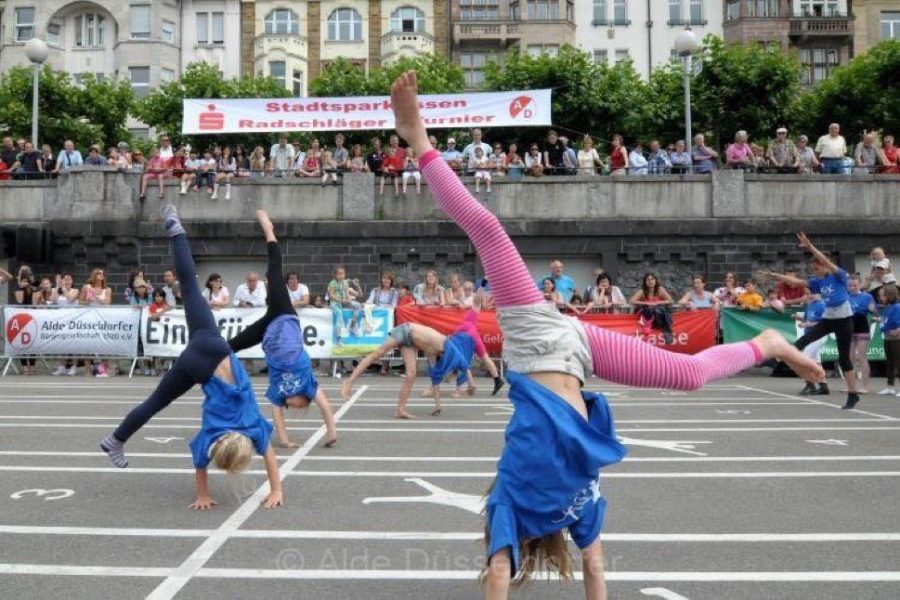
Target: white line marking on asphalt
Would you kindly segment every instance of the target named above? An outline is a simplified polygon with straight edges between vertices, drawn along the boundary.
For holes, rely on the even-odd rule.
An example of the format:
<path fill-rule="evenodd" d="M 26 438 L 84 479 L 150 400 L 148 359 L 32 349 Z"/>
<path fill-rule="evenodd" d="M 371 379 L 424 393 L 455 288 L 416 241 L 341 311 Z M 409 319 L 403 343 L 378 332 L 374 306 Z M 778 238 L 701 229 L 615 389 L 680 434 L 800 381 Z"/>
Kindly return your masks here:
<path fill-rule="evenodd" d="M 900 542 L 900 532 L 873 533 L 869 532 L 850 533 L 620 533 L 601 533 L 603 542 L 630 543 L 822 543 L 847 542 Z M 261 530 L 237 529 L 230 537 L 248 539 L 299 539 L 322 540 L 447 541 L 474 541 L 483 538 L 482 532 L 365 531 L 347 530 L 340 531 L 324 530 Z M 203 538 L 213 534 L 215 530 L 201 529 L 164 529 L 0 525 L 0 533 L 24 535 L 63 535 L 82 536 Z"/>
<path fill-rule="evenodd" d="M 477 515 L 483 512 L 486 498 L 482 495 L 465 494 L 443 489 L 420 478 L 406 478 L 405 481 L 413 483 L 423 488 L 430 493 L 426 496 L 409 496 L 401 497 L 397 496 L 385 497 L 367 497 L 361 502 L 365 505 L 376 503 L 419 503 L 434 504 L 458 508 Z"/>
<path fill-rule="evenodd" d="M 246 501 L 172 573 L 147 598 L 151 600 L 167 600 L 174 597 L 204 566 L 212 556 L 217 551 L 226 543 L 232 533 L 236 530 L 259 508 L 261 501 L 265 498 L 269 485 L 268 480 Z M 279 477 L 282 481 L 302 460 L 327 433 L 323 424 L 279 469 Z M 356 401 L 366 390 L 366 386 L 362 386 L 335 414 L 334 421 L 338 423 Z"/>
<path fill-rule="evenodd" d="M 741 385 L 742 388 L 750 391 L 767 394 L 790 399 L 796 400 L 798 396 L 793 396 L 788 394 L 761 389 L 743 385 Z M 859 409 L 853 409 L 854 412 L 880 418 L 884 420 L 897 421 L 900 419 L 890 416 Z M 816 399 L 808 397 L 806 397 L 807 402 L 829 407 L 835 409 L 841 409 L 840 405 L 833 404 Z"/>
<path fill-rule="evenodd" d="M 10 495 L 10 498 L 14 500 L 19 500 L 27 496 L 33 496 L 41 498 L 45 501 L 51 501 L 65 499 L 75 495 L 75 491 L 70 489 L 64 489 L 60 488 L 56 489 L 47 489 L 33 488 L 19 491 Z"/>
<path fill-rule="evenodd" d="M 652 588 L 644 588 L 640 590 L 640 593 L 647 596 L 654 596 L 663 598 L 665 600 L 689 600 L 688 598 L 666 588 L 660 587 L 656 587 Z"/>

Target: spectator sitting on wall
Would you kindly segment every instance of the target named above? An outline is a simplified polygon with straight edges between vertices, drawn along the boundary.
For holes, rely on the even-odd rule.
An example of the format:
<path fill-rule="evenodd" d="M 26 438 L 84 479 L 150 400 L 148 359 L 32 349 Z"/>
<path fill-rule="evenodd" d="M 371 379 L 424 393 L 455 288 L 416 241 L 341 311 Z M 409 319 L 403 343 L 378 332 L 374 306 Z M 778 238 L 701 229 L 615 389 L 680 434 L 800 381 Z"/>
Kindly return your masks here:
<path fill-rule="evenodd" d="M 399 145 L 400 140 L 398 135 L 392 134 L 389 138 L 389 147 L 394 150 L 395 155 L 399 156 L 401 159 L 405 159 L 406 154 L 406 150 Z"/>
<path fill-rule="evenodd" d="M 473 162 L 475 158 L 475 148 L 480 146 L 486 157 L 491 153 L 491 146 L 482 140 L 482 131 L 479 127 L 471 130 L 472 142 L 465 147 L 463 151 L 462 162 L 465 166 L 467 175 L 472 175 L 474 172 Z"/>
<path fill-rule="evenodd" d="M 452 169 L 457 172 L 460 172 L 463 166 L 463 153 L 458 150 L 456 145 L 457 143 L 453 137 L 447 139 L 447 147 L 445 151 L 441 153 L 442 158 L 448 165 Z"/>
<path fill-rule="evenodd" d="M 798 150 L 793 141 L 787 137 L 789 131 L 784 127 L 779 127 L 776 131 L 776 135 L 775 139 L 770 140 L 766 154 L 767 159 L 770 166 L 775 168 L 780 173 L 790 173 L 797 172 L 800 168 L 800 159 Z"/>
<path fill-rule="evenodd" d="M 476 187 L 476 194 L 480 193 L 480 186 L 483 181 L 485 185 L 487 194 L 491 192 L 491 183 L 492 179 L 491 175 L 489 158 L 485 155 L 480 147 L 475 149 L 475 157 L 474 161 L 470 163 L 474 167 L 475 171 L 474 175 Z"/>
<path fill-rule="evenodd" d="M 631 175 L 648 175 L 649 161 L 643 156 L 643 147 L 641 142 L 637 141 L 634 146 L 628 157 L 629 164 L 630 166 L 628 172 Z"/>
<path fill-rule="evenodd" d="M 860 173 L 874 173 L 877 166 L 883 166 L 885 161 L 875 143 L 875 136 L 871 133 L 865 133 L 861 142 L 857 144 L 854 154 L 855 165 Z"/>
<path fill-rule="evenodd" d="M 619 175 L 624 175 L 628 173 L 629 164 L 628 153 L 623 143 L 623 137 L 617 133 L 612 136 L 610 154 L 610 174 L 614 176 Z"/>
<path fill-rule="evenodd" d="M 695 173 L 710 173 L 718 167 L 716 161 L 718 154 L 713 150 L 705 145 L 705 139 L 703 134 L 696 134 L 694 140 L 695 143 L 691 150 L 694 170 Z"/>
<path fill-rule="evenodd" d="M 366 163 L 369 171 L 373 173 L 377 177 L 381 176 L 384 158 L 384 154 L 382 150 L 382 143 L 379 137 L 372 138 L 372 150 L 366 157 Z"/>
<path fill-rule="evenodd" d="M 181 195 L 185 195 L 195 181 L 196 181 L 198 170 L 201 166 L 201 162 L 197 157 L 197 153 L 192 151 L 188 157 L 184 164 L 183 173 L 181 177 L 181 185 L 179 193 Z"/>
<path fill-rule="evenodd" d="M 293 145 L 287 143 L 287 136 L 282 133 L 279 137 L 278 142 L 271 147 L 269 155 L 271 163 L 271 169 L 275 177 L 283 177 L 290 171 L 294 164 L 295 160 L 295 150 Z"/>
<path fill-rule="evenodd" d="M 748 135 L 746 131 L 742 130 L 735 133 L 734 142 L 726 150 L 726 168 L 737 169 L 741 169 L 752 168 L 756 166 L 752 150 L 748 142 Z"/>
<path fill-rule="evenodd" d="M 552 279 L 556 290 L 560 295 L 564 303 L 569 303 L 572 296 L 577 290 L 577 286 L 573 278 L 564 273 L 563 264 L 560 260 L 553 260 L 550 264 L 550 271 L 540 277 L 540 282 L 547 278 Z M 539 289 L 544 285 L 541 282 Z"/>
<path fill-rule="evenodd" d="M 233 304 L 236 307 L 248 308 L 253 307 L 257 308 L 266 306 L 266 301 L 267 293 L 265 284 L 259 280 L 259 276 L 257 272 L 250 271 L 247 276 L 246 282 L 239 285 L 234 295 Z"/>
<path fill-rule="evenodd" d="M 214 200 L 218 198 L 218 190 L 221 183 L 225 182 L 225 200 L 230 200 L 231 182 L 237 171 L 237 164 L 230 147 L 226 146 L 222 151 L 221 156 L 218 157 L 216 165 L 216 173 L 212 192 L 209 197 Z"/>
<path fill-rule="evenodd" d="M 672 163 L 667 152 L 661 149 L 660 144 L 658 140 L 652 140 L 650 144 L 650 153 L 648 159 L 649 167 L 647 172 L 651 175 L 660 175 L 669 173 L 672 167 Z"/>
<path fill-rule="evenodd" d="M 421 195 L 421 175 L 418 158 L 415 154 L 413 148 L 409 148 L 406 154 L 402 177 L 402 192 L 405 196 L 407 192 L 407 187 L 409 179 L 414 179 L 416 187 L 416 193 Z"/>
<path fill-rule="evenodd" d="M 368 168 L 361 144 L 354 144 L 351 150 L 351 154 L 348 160 L 349 170 L 358 173 L 368 171 Z"/>
<path fill-rule="evenodd" d="M 568 138 L 564 136 L 560 136 L 559 139 L 564 148 L 564 153 L 563 157 L 565 162 L 566 174 L 572 175 L 576 174 L 577 164 L 577 153 L 569 144 Z"/>
<path fill-rule="evenodd" d="M 824 174 L 840 174 L 843 169 L 843 160 L 847 153 L 847 146 L 844 137 L 840 135 L 840 126 L 836 123 L 829 124 L 829 133 L 820 137 L 815 148 L 815 152 L 821 164 L 821 172 Z"/>
<path fill-rule="evenodd" d="M 525 167 L 528 173 L 533 176 L 539 177 L 544 173 L 543 159 L 537 144 L 533 143 L 530 147 L 529 151 L 526 155 L 524 161 Z"/>
<path fill-rule="evenodd" d="M 167 134 L 160 137 L 159 153 L 161 158 L 167 161 L 167 166 L 169 166 L 175 155 L 175 151 L 171 144 L 171 139 Z"/>
<path fill-rule="evenodd" d="M 43 171 L 43 165 L 40 152 L 35 150 L 31 142 L 26 142 L 23 151 L 18 154 L 12 169 L 16 175 L 16 179 L 28 180 L 29 179 L 38 179 Z"/>
<path fill-rule="evenodd" d="M 819 169 L 820 164 L 818 159 L 813 151 L 808 145 L 808 137 L 805 135 L 799 135 L 797 142 L 797 173 L 810 174 Z"/>
<path fill-rule="evenodd" d="M 395 195 L 399 195 L 400 191 L 400 178 L 403 168 L 403 158 L 398 155 L 392 147 L 385 148 L 385 155 L 381 164 L 381 171 L 382 175 L 379 190 L 380 195 L 384 195 L 384 186 L 387 179 L 391 178 L 393 181 Z"/>
<path fill-rule="evenodd" d="M 894 136 L 890 135 L 886 135 L 883 139 L 882 155 L 884 158 L 884 166 L 879 172 L 889 174 L 895 174 L 900 173 L 900 150 L 895 144 Z"/>
<path fill-rule="evenodd" d="M 669 154 L 670 162 L 672 166 L 671 171 L 674 174 L 683 174 L 692 172 L 692 160 L 691 155 L 686 148 L 686 144 L 684 140 L 678 140 Z"/>
<path fill-rule="evenodd" d="M 323 154 L 321 166 L 321 174 L 322 172 L 321 184 L 323 187 L 327 184 L 329 179 L 331 179 L 333 185 L 337 185 L 338 173 L 338 166 L 331 151 L 325 150 Z"/>
<path fill-rule="evenodd" d="M 164 198 L 164 182 L 167 169 L 167 161 L 161 157 L 158 148 L 154 146 L 151 151 L 151 157 L 143 175 L 141 179 L 141 187 L 140 200 L 146 199 L 146 192 L 150 181 L 155 180 L 158 184 L 160 199 Z M 90 165 L 91 157 L 95 155 L 98 149 L 94 145 L 86 162 Z"/>

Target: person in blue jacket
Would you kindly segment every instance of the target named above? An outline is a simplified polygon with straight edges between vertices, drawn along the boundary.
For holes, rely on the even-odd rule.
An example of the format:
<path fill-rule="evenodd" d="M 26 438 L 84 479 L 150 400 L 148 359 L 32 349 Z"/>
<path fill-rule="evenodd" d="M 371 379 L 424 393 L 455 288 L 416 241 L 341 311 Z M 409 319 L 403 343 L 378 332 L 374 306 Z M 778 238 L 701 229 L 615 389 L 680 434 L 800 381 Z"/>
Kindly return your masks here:
<path fill-rule="evenodd" d="M 850 304 L 849 279 L 847 272 L 830 260 L 827 256 L 814 246 L 804 232 L 797 235 L 800 247 L 808 250 L 812 255 L 809 263 L 813 276 L 807 281 L 792 276 L 770 273 L 766 273 L 775 279 L 796 287 L 807 286 L 811 293 L 820 295 L 826 306 L 822 319 L 818 323 L 795 342 L 796 348 L 802 350 L 811 343 L 830 334 L 835 334 L 840 368 L 846 376 L 847 396 L 843 409 L 852 409 L 859 403 L 859 399 L 856 377 L 848 376 L 853 373 L 853 363 L 851 357 L 851 346 L 853 335 L 852 309 Z M 828 384 L 822 383 L 819 389 L 828 392 Z"/>
<path fill-rule="evenodd" d="M 266 509 L 283 505 L 283 497 L 276 455 L 270 443 L 272 425 L 262 416 L 248 375 L 220 333 L 210 308 L 201 293 L 197 280 L 196 267 L 184 229 L 173 206 L 167 205 L 161 211 L 171 242 L 175 269 L 181 283 L 183 302 L 189 337 L 188 345 L 148 398 L 129 413 L 115 431 L 100 442 L 101 448 L 118 468 L 128 467 L 123 445 L 155 415 L 196 385 L 201 385 L 205 396 L 200 430 L 189 444 L 196 470 L 197 499 L 190 508 L 207 511 L 217 504 L 209 495 L 206 470 L 210 462 L 231 474 L 236 474 L 247 468 L 255 452 L 263 456 L 271 490 L 263 502 Z"/>
<path fill-rule="evenodd" d="M 886 364 L 887 387 L 879 394 L 889 394 L 893 393 L 900 396 L 894 387 L 895 381 L 900 374 L 900 301 L 897 286 L 893 285 L 886 285 L 882 287 L 885 304 L 880 318 L 881 322 L 880 326 L 883 334 Z"/>
<path fill-rule="evenodd" d="M 262 343 L 268 369 L 269 386 L 265 395 L 273 405 L 273 418 L 278 439 L 283 447 L 295 448 L 300 445 L 289 440 L 284 415 L 285 408 L 306 408 L 314 401 L 322 415 L 327 432 L 324 447 L 332 447 L 338 440 L 332 408 L 324 391 L 319 385 L 314 375 L 310 358 L 304 347 L 300 322 L 289 296 L 284 280 L 282 255 L 274 230 L 274 226 L 265 210 L 256 210 L 257 219 L 266 237 L 268 262 L 266 276 L 268 285 L 267 310 L 264 316 L 243 330 L 228 342 L 231 349 L 235 353 Z"/>
<path fill-rule="evenodd" d="M 851 358 L 854 365 L 853 377 L 859 372 L 861 383 L 860 394 L 867 394 L 870 390 L 870 366 L 868 358 L 868 353 L 871 340 L 871 333 L 869 315 L 876 315 L 876 303 L 874 297 L 868 292 L 862 290 L 862 283 L 858 274 L 850 277 L 849 284 L 850 296 L 849 300 L 852 312 L 853 328 L 853 334 L 851 346 Z M 852 375 L 845 373 L 845 377 Z"/>
<path fill-rule="evenodd" d="M 826 306 L 824 301 L 816 294 L 811 294 L 803 313 L 794 313 L 793 318 L 798 321 L 798 326 L 803 329 L 804 334 L 811 332 L 822 319 Z M 821 364 L 820 352 L 828 338 L 822 337 L 812 342 L 803 349 L 804 354 L 817 362 Z M 821 383 L 817 386 L 815 381 L 807 380 L 805 386 L 798 395 L 828 395 L 829 391 L 825 383 Z"/>

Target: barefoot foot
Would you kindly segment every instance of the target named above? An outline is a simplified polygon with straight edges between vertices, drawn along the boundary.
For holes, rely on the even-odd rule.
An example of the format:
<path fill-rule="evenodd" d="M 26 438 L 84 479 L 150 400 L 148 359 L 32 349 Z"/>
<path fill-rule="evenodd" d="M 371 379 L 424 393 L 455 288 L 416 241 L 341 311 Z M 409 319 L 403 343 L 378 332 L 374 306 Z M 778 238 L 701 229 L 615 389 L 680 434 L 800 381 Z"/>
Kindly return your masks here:
<path fill-rule="evenodd" d="M 405 419 L 409 420 L 417 418 L 416 417 L 404 409 L 399 409 L 395 411 L 394 417 L 398 419 Z"/>
<path fill-rule="evenodd" d="M 418 103 L 418 89 L 417 76 L 414 71 L 409 71 L 397 77 L 391 88 L 391 99 L 392 107 L 395 117 L 395 131 L 411 145 L 416 140 L 423 137 L 427 140 L 426 130 L 420 118 Z"/>
<path fill-rule="evenodd" d="M 812 359 L 806 356 L 787 341 L 781 334 L 774 330 L 766 330 L 753 340 L 765 357 L 779 360 L 787 364 L 801 379 L 820 383 L 825 381 L 825 373 L 822 367 Z"/>
<path fill-rule="evenodd" d="M 343 382 L 341 390 L 342 396 L 345 401 L 349 400 L 352 394 L 352 385 L 350 380 Z"/>
<path fill-rule="evenodd" d="M 467 393 L 469 397 L 474 396 L 477 391 L 477 387 L 473 385 L 469 385 L 467 389 Z"/>
<path fill-rule="evenodd" d="M 330 436 L 329 437 L 322 445 L 322 447 L 327 448 L 331 448 L 335 446 L 337 442 L 337 434 Z"/>
<path fill-rule="evenodd" d="M 442 414 L 442 410 L 441 408 L 437 408 L 430 413 L 431 416 L 434 417 L 440 416 L 441 412 Z"/>

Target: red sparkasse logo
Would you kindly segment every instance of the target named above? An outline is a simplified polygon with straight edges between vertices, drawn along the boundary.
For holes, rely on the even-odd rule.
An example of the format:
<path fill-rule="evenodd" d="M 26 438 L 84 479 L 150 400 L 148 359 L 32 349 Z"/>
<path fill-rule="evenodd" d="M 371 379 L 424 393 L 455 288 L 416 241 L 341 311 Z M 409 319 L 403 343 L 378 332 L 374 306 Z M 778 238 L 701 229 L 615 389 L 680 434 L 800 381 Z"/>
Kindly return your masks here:
<path fill-rule="evenodd" d="M 199 129 L 203 131 L 208 131 L 223 130 L 225 122 L 224 114 L 220 112 L 216 112 L 216 106 L 210 103 L 207 107 L 207 112 L 200 113 L 199 118 Z"/>
<path fill-rule="evenodd" d="M 509 108 L 510 115 L 513 119 L 520 120 L 528 120 L 534 117 L 535 113 L 535 102 L 532 97 L 524 95 L 517 97 L 511 101 Z"/>
<path fill-rule="evenodd" d="M 33 317 L 26 313 L 19 313 L 12 316 L 8 321 L 6 325 L 6 339 L 8 344 L 12 347 L 18 350 L 24 350 L 31 346 L 35 341 L 37 332 L 37 324 Z"/>

